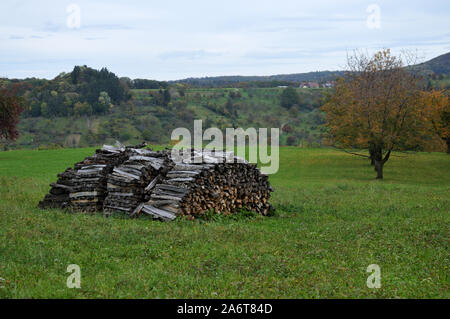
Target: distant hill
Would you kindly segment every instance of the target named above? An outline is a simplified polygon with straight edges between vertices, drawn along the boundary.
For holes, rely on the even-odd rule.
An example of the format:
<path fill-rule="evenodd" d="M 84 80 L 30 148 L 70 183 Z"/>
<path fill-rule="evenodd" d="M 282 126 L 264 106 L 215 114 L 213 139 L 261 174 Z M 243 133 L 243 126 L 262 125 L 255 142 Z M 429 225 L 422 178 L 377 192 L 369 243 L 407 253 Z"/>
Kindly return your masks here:
<path fill-rule="evenodd" d="M 285 74 L 266 76 L 220 76 L 214 77 L 192 78 L 183 79 L 181 80 L 171 81 L 168 83 L 180 83 L 187 84 L 198 87 L 219 87 L 234 86 L 239 83 L 259 83 L 259 85 L 253 85 L 251 86 L 267 87 L 271 87 L 293 83 L 298 83 L 310 81 L 319 82 L 324 82 L 333 80 L 337 77 L 341 76 L 345 73 L 342 71 L 319 71 L 315 72 L 290 74 Z"/>
<path fill-rule="evenodd" d="M 416 65 L 411 68 L 416 69 L 423 71 L 426 74 L 430 75 L 434 74 L 439 75 L 450 75 L 450 52 L 445 54 L 444 54 L 430 60 L 426 62 L 419 64 Z"/>
<path fill-rule="evenodd" d="M 314 72 L 289 74 L 285 74 L 266 76 L 221 76 L 213 77 L 191 78 L 184 79 L 168 82 L 171 83 L 182 83 L 197 87 L 226 87 L 237 86 L 244 87 L 248 85 L 255 87 L 273 87 L 283 85 L 288 85 L 293 83 L 298 84 L 298 83 L 311 81 L 316 82 L 324 82 L 332 80 L 345 74 L 345 71 L 318 71 Z M 450 52 L 449 52 L 426 62 L 411 67 L 411 69 L 418 70 L 428 76 L 437 75 L 450 75 Z"/>

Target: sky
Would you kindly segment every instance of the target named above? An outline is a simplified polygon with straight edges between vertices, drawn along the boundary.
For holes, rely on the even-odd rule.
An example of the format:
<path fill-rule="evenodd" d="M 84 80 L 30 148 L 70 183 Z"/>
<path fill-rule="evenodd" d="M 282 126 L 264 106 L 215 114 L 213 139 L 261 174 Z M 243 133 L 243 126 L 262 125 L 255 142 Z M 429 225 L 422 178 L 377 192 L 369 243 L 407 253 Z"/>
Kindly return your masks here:
<path fill-rule="evenodd" d="M 51 79 L 63 72 L 70 72 L 75 65 L 87 65 L 97 69 L 105 67 L 119 76 L 164 80 L 223 75 L 265 75 L 299 73 L 324 70 L 344 70 L 347 55 L 355 49 L 370 53 L 389 47 L 396 55 L 405 49 L 416 51 L 421 61 L 425 61 L 450 51 L 450 0 L 393 1 L 313 0 L 308 1 L 290 0 L 243 0 L 137 1 L 85 1 L 9 0 L 0 2 L 0 77 L 17 78 L 35 77 Z"/>

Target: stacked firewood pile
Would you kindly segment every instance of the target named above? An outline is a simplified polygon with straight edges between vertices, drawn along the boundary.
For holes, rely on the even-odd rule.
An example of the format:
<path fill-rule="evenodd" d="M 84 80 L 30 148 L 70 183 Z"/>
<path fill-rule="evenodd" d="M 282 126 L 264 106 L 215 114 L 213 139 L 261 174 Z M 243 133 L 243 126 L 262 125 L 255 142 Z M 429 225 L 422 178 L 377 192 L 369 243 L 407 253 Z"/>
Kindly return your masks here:
<path fill-rule="evenodd" d="M 136 213 L 142 212 L 163 220 L 172 220 L 179 216 L 187 216 L 192 219 L 204 214 L 209 210 L 213 210 L 217 213 L 228 214 L 234 213 L 244 207 L 264 215 L 268 215 L 272 208 L 268 201 L 273 190 L 268 181 L 268 176 L 262 174 L 254 164 L 250 164 L 244 160 L 224 152 L 204 152 L 203 153 L 193 152 L 191 157 L 178 161 L 162 182 L 156 185 L 149 201 L 138 208 Z M 194 161 L 199 159 L 202 161 Z"/>
<path fill-rule="evenodd" d="M 142 149 L 130 149 L 128 154 L 129 158 L 122 164 L 114 168 L 112 172 L 108 175 L 107 188 L 108 194 L 103 205 L 105 213 L 116 211 L 121 211 L 130 214 L 143 202 L 149 199 L 151 190 L 151 185 L 156 183 L 160 177 L 165 174 L 170 167 L 170 163 L 167 152 L 158 152 Z"/>
<path fill-rule="evenodd" d="M 108 214 L 114 211 L 125 212 L 133 218 L 146 213 L 156 219 L 172 220 L 179 216 L 186 216 L 191 219 L 204 215 L 208 211 L 214 211 L 221 214 L 231 214 L 245 208 L 267 216 L 272 209 L 268 201 L 273 190 L 268 181 L 268 176 L 262 174 L 256 166 L 228 152 L 190 151 L 182 157 L 173 158 L 169 150 L 155 152 L 146 149 L 104 146 L 92 156 L 75 165 L 74 169 L 69 168 L 58 176 L 58 182 L 51 184 L 51 191 L 38 206 L 42 208 L 62 208 L 69 207 L 77 211 L 93 212 L 102 210 Z"/>

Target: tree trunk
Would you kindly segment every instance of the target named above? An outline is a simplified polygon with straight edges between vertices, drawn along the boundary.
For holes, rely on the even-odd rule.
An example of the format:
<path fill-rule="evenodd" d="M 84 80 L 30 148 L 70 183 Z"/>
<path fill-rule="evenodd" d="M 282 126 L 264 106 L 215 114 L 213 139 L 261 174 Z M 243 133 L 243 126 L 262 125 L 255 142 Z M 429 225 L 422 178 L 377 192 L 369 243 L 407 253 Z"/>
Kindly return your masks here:
<path fill-rule="evenodd" d="M 377 176 L 376 179 L 383 179 L 383 164 L 384 166 L 383 160 L 379 161 L 378 160 L 374 160 L 375 171 L 377 172 Z"/>
<path fill-rule="evenodd" d="M 381 146 L 376 145 L 372 148 L 372 152 L 373 152 L 372 158 L 374 165 L 374 169 L 377 173 L 377 179 L 383 179 L 383 167 L 384 165 L 388 160 L 390 156 L 391 152 L 391 150 L 389 150 L 386 154 L 384 158 L 383 157 L 383 151 Z"/>
<path fill-rule="evenodd" d="M 446 139 L 447 149 L 447 154 L 450 154 L 450 138 L 448 138 Z"/>
<path fill-rule="evenodd" d="M 375 165 L 375 154 L 373 150 L 371 149 L 369 149 L 369 153 L 370 155 L 369 157 L 371 162 L 370 165 L 373 166 Z"/>
<path fill-rule="evenodd" d="M 379 146 L 373 145 L 370 150 L 371 156 L 371 165 L 374 166 L 374 170 L 377 172 L 379 172 L 379 166 L 384 164 L 383 161 L 383 155 L 382 148 Z M 382 179 L 382 175 L 381 173 L 381 177 Z M 382 166 L 381 169 L 382 171 Z"/>
<path fill-rule="evenodd" d="M 374 166 L 375 164 L 375 145 L 371 144 L 369 146 L 369 155 L 370 155 L 369 157 L 371 161 L 371 166 Z"/>

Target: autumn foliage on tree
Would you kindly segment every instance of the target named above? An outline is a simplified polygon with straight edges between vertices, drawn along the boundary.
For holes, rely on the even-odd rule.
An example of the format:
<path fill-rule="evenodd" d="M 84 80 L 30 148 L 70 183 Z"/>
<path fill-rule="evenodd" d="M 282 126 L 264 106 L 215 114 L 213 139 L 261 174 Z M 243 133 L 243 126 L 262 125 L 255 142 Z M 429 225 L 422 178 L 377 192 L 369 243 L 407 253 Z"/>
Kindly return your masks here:
<path fill-rule="evenodd" d="M 383 167 L 394 150 L 420 149 L 429 134 L 429 129 L 423 104 L 423 97 L 419 85 L 419 78 L 404 68 L 408 64 L 413 63 L 411 56 L 397 57 L 393 56 L 389 50 L 383 50 L 371 56 L 364 54 L 356 53 L 348 58 L 348 71 L 346 75 L 337 81 L 335 90 L 328 102 L 321 109 L 326 112 L 327 125 L 329 129 L 329 140 L 334 146 L 346 149 L 369 149 L 370 158 L 377 174 L 378 179 L 383 179 Z"/>
<path fill-rule="evenodd" d="M 427 113 L 427 118 L 430 129 L 440 139 L 445 143 L 447 150 L 447 154 L 450 154 L 450 102 L 448 94 L 445 90 L 439 91 L 433 90 L 429 92 L 423 92 L 424 105 L 426 109 Z"/>
<path fill-rule="evenodd" d="M 22 102 L 21 98 L 16 95 L 17 85 L 13 89 L 1 88 L 0 86 L 0 139 L 8 139 L 13 140 L 18 137 L 17 125 L 19 121 L 22 110 Z"/>

